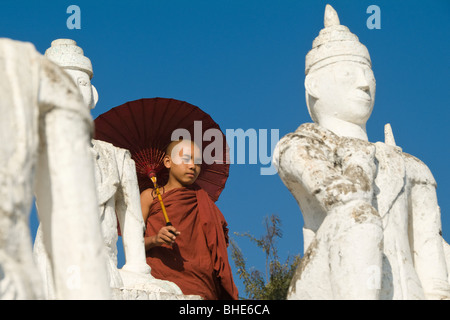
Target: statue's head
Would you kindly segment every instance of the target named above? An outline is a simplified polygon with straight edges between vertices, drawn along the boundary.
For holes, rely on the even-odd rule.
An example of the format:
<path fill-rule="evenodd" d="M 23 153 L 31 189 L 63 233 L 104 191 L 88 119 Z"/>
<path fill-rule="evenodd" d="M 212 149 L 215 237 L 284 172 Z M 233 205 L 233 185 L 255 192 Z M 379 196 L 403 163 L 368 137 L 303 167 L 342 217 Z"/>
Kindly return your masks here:
<path fill-rule="evenodd" d="M 320 124 L 331 119 L 337 119 L 362 127 L 365 133 L 365 125 L 371 114 L 375 99 L 375 79 L 371 67 L 371 61 L 367 48 L 359 42 L 358 37 L 350 32 L 348 28 L 340 24 L 336 11 L 328 4 L 325 11 L 324 24 L 325 28 L 320 31 L 319 36 L 313 41 L 313 47 L 306 56 L 305 65 L 305 78 L 306 100 L 309 112 L 313 121 Z"/>
<path fill-rule="evenodd" d="M 93 109 L 98 101 L 98 94 L 96 88 L 90 83 L 93 76 L 93 68 L 90 59 L 85 56 L 83 51 L 74 40 L 68 39 L 58 39 L 51 42 L 51 47 L 46 50 L 45 55 L 48 59 L 52 61 L 61 67 L 70 75 L 77 85 L 83 97 L 85 103 L 89 108 Z"/>

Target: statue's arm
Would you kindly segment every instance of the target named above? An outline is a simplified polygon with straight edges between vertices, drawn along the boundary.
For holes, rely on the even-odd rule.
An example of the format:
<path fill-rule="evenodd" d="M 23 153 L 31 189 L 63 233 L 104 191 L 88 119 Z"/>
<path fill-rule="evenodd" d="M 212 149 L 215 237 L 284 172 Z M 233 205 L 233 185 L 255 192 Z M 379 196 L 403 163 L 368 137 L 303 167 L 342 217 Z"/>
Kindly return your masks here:
<path fill-rule="evenodd" d="M 122 233 L 122 238 L 126 262 L 124 270 L 132 271 L 140 273 L 150 273 L 150 269 L 146 262 L 145 257 L 144 238 L 143 236 L 145 227 L 140 204 L 140 196 L 136 173 L 135 164 L 128 151 L 120 150 L 121 156 L 118 156 L 119 161 L 119 169 L 121 177 L 121 186 L 118 190 L 118 195 L 116 203 L 116 210 Z"/>
<path fill-rule="evenodd" d="M 302 135 L 288 135 L 287 139 L 283 138 L 275 151 L 275 164 L 278 168 L 280 176 L 299 202 L 303 201 L 305 208 L 311 203 L 308 217 L 304 217 L 306 229 L 304 227 L 305 243 L 308 248 L 306 255 L 313 258 L 317 243 L 327 244 L 326 265 L 333 286 L 334 294 L 338 299 L 342 297 L 356 299 L 377 299 L 380 291 L 374 286 L 367 286 L 369 266 L 381 271 L 382 259 L 382 247 L 383 231 L 380 217 L 372 205 L 374 173 L 376 169 L 374 161 L 375 148 L 370 143 L 337 138 L 335 142 L 326 141 L 330 136 L 324 138 Z M 374 283 L 380 283 L 381 272 L 373 276 Z M 309 196 L 303 197 L 297 190 L 307 192 Z M 323 221 L 314 221 L 319 214 Z M 319 241 L 314 242 L 313 237 Z"/>
<path fill-rule="evenodd" d="M 352 201 L 364 201 L 370 205 L 373 193 L 372 186 L 374 168 L 368 168 L 367 162 L 373 163 L 374 149 L 369 153 L 356 150 L 347 150 L 343 147 L 341 160 L 337 160 L 334 150 L 319 139 L 309 136 L 298 134 L 294 134 L 284 137 L 277 145 L 274 154 L 274 163 L 282 180 L 288 185 L 292 186 L 299 185 L 308 193 L 316 198 L 326 212 L 337 206 L 344 205 Z"/>
<path fill-rule="evenodd" d="M 415 269 L 416 269 L 427 299 L 450 299 L 450 286 L 448 281 L 447 268 L 441 233 L 441 225 L 440 210 L 438 204 L 436 192 L 436 183 L 430 171 L 427 166 L 416 159 L 409 158 L 409 164 L 414 160 L 414 164 L 408 168 L 413 168 L 411 185 L 410 187 L 411 197 L 410 209 L 412 225 L 412 233 L 414 260 Z"/>
<path fill-rule="evenodd" d="M 70 299 L 83 298 L 107 299 L 110 295 L 109 283 L 104 256 L 97 254 L 103 250 L 103 242 L 98 214 L 94 168 L 90 147 L 92 128 L 92 119 L 74 82 L 64 71 L 43 57 L 41 63 L 38 99 L 40 110 L 40 151 L 36 185 L 36 197 L 40 205 L 39 216 L 43 229 L 47 252 L 51 255 L 56 289 L 58 298 Z M 74 287 L 68 280 L 75 273 L 79 280 Z"/>

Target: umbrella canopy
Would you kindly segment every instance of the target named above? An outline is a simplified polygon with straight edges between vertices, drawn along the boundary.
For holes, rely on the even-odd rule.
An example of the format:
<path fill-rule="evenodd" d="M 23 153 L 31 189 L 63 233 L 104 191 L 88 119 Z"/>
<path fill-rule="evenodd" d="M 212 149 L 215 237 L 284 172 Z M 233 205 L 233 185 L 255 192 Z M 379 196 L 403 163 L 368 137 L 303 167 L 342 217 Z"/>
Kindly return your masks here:
<path fill-rule="evenodd" d="M 178 129 L 186 129 L 192 141 L 201 141 L 202 156 L 206 149 L 214 152 L 208 152 L 208 161 L 202 161 L 201 171 L 195 183 L 207 192 L 213 201 L 217 201 L 224 187 L 229 174 L 228 147 L 225 136 L 216 122 L 206 113 L 199 108 L 186 102 L 167 98 L 148 98 L 128 102 L 114 108 L 99 116 L 95 120 L 95 139 L 109 142 L 115 146 L 129 150 L 134 161 L 135 161 L 139 187 L 141 192 L 154 186 L 149 176 L 156 175 L 159 185 L 164 185 L 168 178 L 168 171 L 163 164 L 165 150 L 172 140 L 172 133 Z M 215 134 L 215 139 L 210 139 L 208 134 L 208 141 L 204 141 L 204 132 L 214 128 L 215 133 L 220 132 L 220 141 L 216 141 L 219 135 Z M 223 146 L 218 150 L 218 145 Z M 213 143 L 212 147 L 207 148 Z"/>

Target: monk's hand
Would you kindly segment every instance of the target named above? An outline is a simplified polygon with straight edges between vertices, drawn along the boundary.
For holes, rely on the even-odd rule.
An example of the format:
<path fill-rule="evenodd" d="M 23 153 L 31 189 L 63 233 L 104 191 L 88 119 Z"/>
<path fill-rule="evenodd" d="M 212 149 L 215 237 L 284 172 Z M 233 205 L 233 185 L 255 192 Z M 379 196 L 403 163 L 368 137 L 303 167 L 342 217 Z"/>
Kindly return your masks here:
<path fill-rule="evenodd" d="M 157 244 L 161 245 L 164 244 L 171 245 L 175 242 L 176 238 L 180 233 L 181 232 L 177 231 L 175 227 L 171 226 L 165 226 L 161 228 L 156 236 L 156 240 Z"/>

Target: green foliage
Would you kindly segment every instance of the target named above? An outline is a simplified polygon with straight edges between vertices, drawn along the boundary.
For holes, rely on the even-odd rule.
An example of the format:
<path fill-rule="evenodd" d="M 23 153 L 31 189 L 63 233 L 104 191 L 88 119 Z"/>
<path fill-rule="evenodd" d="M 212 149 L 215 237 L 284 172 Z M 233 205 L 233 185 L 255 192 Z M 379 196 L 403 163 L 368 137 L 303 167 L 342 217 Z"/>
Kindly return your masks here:
<path fill-rule="evenodd" d="M 300 262 L 300 254 L 293 257 L 288 256 L 284 263 L 280 263 L 276 243 L 276 239 L 282 237 L 282 233 L 280 228 L 281 222 L 277 215 L 272 215 L 264 219 L 266 232 L 262 237 L 258 238 L 248 233 L 240 234 L 235 232 L 235 235 L 246 237 L 256 244 L 265 254 L 266 264 L 265 276 L 258 270 L 247 271 L 246 262 L 242 252 L 235 241 L 231 239 L 232 258 L 237 268 L 237 272 L 243 281 L 248 299 L 261 300 L 285 300 L 290 282 L 297 267 Z"/>

